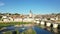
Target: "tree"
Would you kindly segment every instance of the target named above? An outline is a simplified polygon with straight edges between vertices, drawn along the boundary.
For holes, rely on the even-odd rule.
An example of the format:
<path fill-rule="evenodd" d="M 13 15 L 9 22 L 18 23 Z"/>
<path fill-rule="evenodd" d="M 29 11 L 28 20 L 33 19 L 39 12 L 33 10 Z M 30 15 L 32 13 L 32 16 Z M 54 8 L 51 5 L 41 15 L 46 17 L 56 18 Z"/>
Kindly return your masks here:
<path fill-rule="evenodd" d="M 52 13 L 52 15 L 55 15 L 55 13 Z"/>
<path fill-rule="evenodd" d="M 0 16 L 0 21 L 2 18 L 2 16 Z"/>
<path fill-rule="evenodd" d="M 47 20 L 50 20 L 50 18 L 47 18 Z"/>
<path fill-rule="evenodd" d="M 17 13 L 16 13 L 13 15 L 21 15 Z"/>

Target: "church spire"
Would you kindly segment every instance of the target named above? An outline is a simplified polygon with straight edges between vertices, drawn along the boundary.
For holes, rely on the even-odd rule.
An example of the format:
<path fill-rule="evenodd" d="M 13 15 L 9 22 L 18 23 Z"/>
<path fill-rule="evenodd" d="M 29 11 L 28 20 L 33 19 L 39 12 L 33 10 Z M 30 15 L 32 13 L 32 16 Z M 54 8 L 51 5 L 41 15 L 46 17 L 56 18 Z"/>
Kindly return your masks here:
<path fill-rule="evenodd" d="M 32 11 L 30 10 L 29 18 L 30 17 L 32 17 Z"/>
<path fill-rule="evenodd" d="M 30 12 L 31 13 L 32 13 L 31 9 Z"/>

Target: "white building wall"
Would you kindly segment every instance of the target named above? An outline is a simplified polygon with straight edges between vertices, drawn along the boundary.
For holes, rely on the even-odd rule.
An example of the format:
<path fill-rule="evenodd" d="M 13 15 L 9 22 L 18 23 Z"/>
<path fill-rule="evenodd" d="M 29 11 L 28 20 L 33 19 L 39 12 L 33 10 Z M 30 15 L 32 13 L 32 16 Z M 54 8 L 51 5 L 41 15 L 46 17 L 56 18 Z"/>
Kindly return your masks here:
<path fill-rule="evenodd" d="M 7 16 L 3 16 L 2 18 L 7 18 Z"/>
<path fill-rule="evenodd" d="M 4 22 L 9 22 L 9 20 L 7 19 L 3 19 Z"/>
<path fill-rule="evenodd" d="M 56 20 L 58 20 L 58 17 L 56 17 Z"/>
<path fill-rule="evenodd" d="M 13 21 L 13 18 L 9 17 L 10 21 Z"/>
<path fill-rule="evenodd" d="M 30 22 L 34 20 L 35 19 L 30 18 L 26 18 L 22 21 L 26 22 Z"/>
<path fill-rule="evenodd" d="M 54 18 L 50 18 L 50 20 L 56 20 Z"/>
<path fill-rule="evenodd" d="M 15 18 L 14 21 L 22 21 L 22 18 Z"/>

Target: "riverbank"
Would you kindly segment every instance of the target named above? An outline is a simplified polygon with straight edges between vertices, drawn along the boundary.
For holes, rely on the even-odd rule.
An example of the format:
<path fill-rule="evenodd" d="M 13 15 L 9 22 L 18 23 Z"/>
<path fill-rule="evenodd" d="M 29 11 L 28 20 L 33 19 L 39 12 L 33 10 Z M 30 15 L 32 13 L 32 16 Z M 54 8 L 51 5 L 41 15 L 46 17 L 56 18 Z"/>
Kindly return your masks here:
<path fill-rule="evenodd" d="M 13 26 L 17 25 L 28 24 L 32 24 L 32 22 L 6 22 L 8 23 L 4 22 L 2 23 L 0 23 L 0 30 L 2 27 Z"/>
<path fill-rule="evenodd" d="M 14 25 L 26 24 L 31 24 L 31 22 L 2 22 L 4 23 L 0 23 L 0 26 L 3 26 Z"/>

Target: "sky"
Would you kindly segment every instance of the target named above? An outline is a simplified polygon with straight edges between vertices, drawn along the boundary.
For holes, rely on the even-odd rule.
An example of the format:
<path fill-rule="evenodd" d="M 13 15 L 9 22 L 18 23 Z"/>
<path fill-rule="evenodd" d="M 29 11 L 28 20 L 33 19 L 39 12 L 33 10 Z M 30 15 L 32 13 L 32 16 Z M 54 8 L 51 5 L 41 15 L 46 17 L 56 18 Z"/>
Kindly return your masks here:
<path fill-rule="evenodd" d="M 31 10 L 33 14 L 45 14 L 56 13 L 60 13 L 60 0 L 0 0 L 0 13 L 16 13 L 23 14 L 21 13 L 25 14 L 29 14 L 30 10 Z"/>

